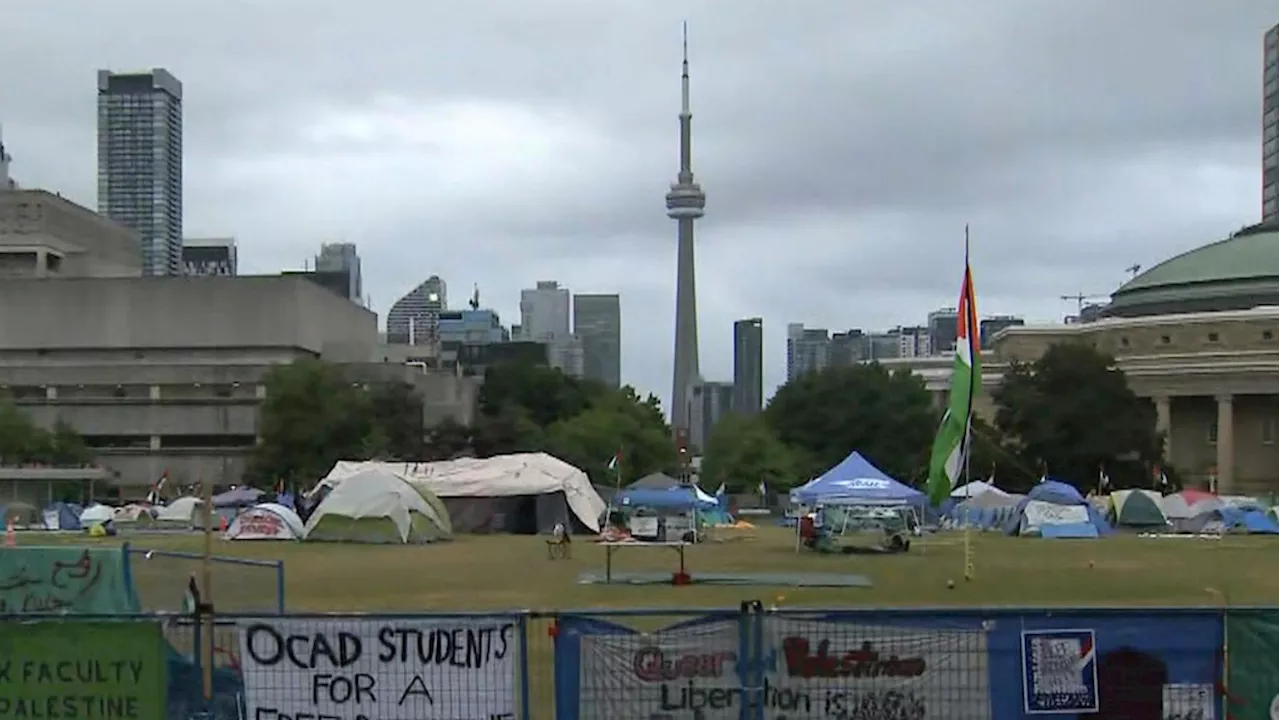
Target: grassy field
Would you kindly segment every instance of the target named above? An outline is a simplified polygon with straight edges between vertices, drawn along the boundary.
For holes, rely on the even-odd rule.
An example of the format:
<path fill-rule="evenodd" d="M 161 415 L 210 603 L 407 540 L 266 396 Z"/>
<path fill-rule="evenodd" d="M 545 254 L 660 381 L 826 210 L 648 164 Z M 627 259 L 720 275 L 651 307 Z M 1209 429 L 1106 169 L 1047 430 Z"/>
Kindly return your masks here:
<path fill-rule="evenodd" d="M 687 549 L 687 564 L 695 579 L 699 571 L 806 572 L 859 573 L 871 579 L 875 587 L 846 589 L 773 587 L 578 585 L 581 571 L 603 571 L 604 550 L 581 540 L 573 545 L 573 559 L 550 561 L 543 538 L 516 536 L 468 536 L 428 546 L 397 546 L 215 541 L 215 555 L 284 560 L 288 609 L 304 611 L 459 611 L 505 609 L 736 607 L 742 600 L 757 599 L 778 606 L 867 607 L 965 605 L 1047 606 L 1167 606 L 1275 604 L 1278 591 L 1276 538 L 1232 536 L 1219 540 L 1142 538 L 1122 535 L 1095 541 L 1038 540 L 974 533 L 976 579 L 963 581 L 963 541 L 959 533 L 937 535 L 914 542 L 909 554 L 893 556 L 825 556 L 795 552 L 791 533 L 779 528 L 761 527 L 750 537 L 730 542 L 708 543 Z M 214 596 L 219 608 L 261 607 L 266 593 L 274 596 L 274 581 L 261 569 L 222 565 L 215 571 Z M 164 584 L 176 598 L 196 561 L 177 564 L 158 555 L 153 561 L 134 557 L 135 580 L 146 601 L 151 584 Z M 676 553 L 659 549 L 623 549 L 614 555 L 614 571 L 675 570 Z M 139 535 L 127 539 L 136 548 L 201 552 L 201 536 Z M 64 542 L 113 543 L 122 539 L 93 540 L 73 535 Z"/>

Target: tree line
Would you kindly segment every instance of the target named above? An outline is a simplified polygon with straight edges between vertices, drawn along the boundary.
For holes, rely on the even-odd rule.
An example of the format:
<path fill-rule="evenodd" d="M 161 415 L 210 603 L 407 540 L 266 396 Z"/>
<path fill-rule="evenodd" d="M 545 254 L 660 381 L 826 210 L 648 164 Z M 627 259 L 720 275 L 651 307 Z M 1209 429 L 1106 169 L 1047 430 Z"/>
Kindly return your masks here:
<path fill-rule="evenodd" d="M 310 359 L 276 369 L 269 375 L 261 426 L 262 442 L 255 455 L 252 471 L 257 478 L 312 482 L 340 459 L 375 458 L 415 462 L 544 450 L 586 471 L 597 483 L 610 484 L 620 479 L 607 464 L 620 451 L 622 483 L 656 471 L 678 473 L 678 458 L 657 397 L 642 397 L 631 387 L 613 390 L 592 381 L 571 378 L 545 365 L 510 363 L 489 367 L 481 387 L 476 419 L 468 428 L 449 420 L 428 428 L 422 425 L 422 400 L 408 385 L 352 383 L 338 367 Z M 727 415 L 716 425 L 702 453 L 701 482 L 706 488 L 753 493 L 761 483 L 781 491 L 821 474 L 856 449 L 888 473 L 910 484 L 923 484 L 941 410 L 919 376 L 873 363 L 825 369 L 805 375 L 781 387 L 760 415 Z M 1117 487 L 1146 485 L 1152 468 L 1162 464 L 1163 440 L 1156 431 L 1153 406 L 1133 393 L 1111 357 L 1081 344 L 1054 345 L 1034 363 L 1012 363 L 992 395 L 993 417 L 974 419 L 970 467 L 972 478 L 994 477 L 1007 490 L 1025 490 L 1046 473 L 1087 488 L 1095 483 L 1102 466 Z"/>
<path fill-rule="evenodd" d="M 307 487 L 342 459 L 380 459 L 409 462 L 545 451 L 586 471 L 597 484 L 626 483 L 652 472 L 678 473 L 679 459 L 657 397 L 570 377 L 546 365 L 512 362 L 490 366 L 485 373 L 474 421 L 467 426 L 448 420 L 428 426 L 424 421 L 424 399 L 411 385 L 398 382 L 370 382 L 350 375 L 340 366 L 309 358 L 272 369 L 265 379 L 266 392 L 259 423 L 261 441 L 253 452 L 246 480 L 267 488 L 282 480 L 295 487 Z M 856 449 L 891 475 L 911 484 L 923 484 L 941 410 L 919 376 L 872 363 L 832 368 L 807 374 L 781 387 L 759 415 L 727 415 L 717 424 L 702 451 L 701 483 L 710 490 L 723 485 L 731 492 L 754 492 L 761 483 L 781 491 L 821 474 Z M 1163 438 L 1156 432 L 1154 407 L 1134 394 L 1111 357 L 1082 344 L 1052 346 L 1034 363 L 1011 363 L 991 398 L 995 412 L 974 422 L 970 463 L 971 478 L 994 477 L 1005 490 L 1026 490 L 1044 473 L 1086 487 L 1093 485 L 1102 466 L 1117 486 L 1148 486 L 1152 467 L 1163 466 Z M 0 399 L 0 464 L 82 465 L 92 457 L 73 428 L 60 420 L 51 430 L 40 429 L 11 402 Z M 608 467 L 611 459 L 621 452 L 620 473 Z"/>

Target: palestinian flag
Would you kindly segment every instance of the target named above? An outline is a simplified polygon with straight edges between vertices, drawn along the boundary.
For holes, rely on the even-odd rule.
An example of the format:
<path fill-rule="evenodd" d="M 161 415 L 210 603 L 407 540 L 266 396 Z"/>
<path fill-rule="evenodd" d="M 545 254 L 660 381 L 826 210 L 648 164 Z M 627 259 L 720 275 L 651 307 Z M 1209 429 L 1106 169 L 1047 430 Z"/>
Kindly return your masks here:
<path fill-rule="evenodd" d="M 931 457 L 928 487 L 929 499 L 936 505 L 946 500 L 952 489 L 966 480 L 963 476 L 969 451 L 974 395 L 981 381 L 980 340 L 971 269 L 969 264 L 968 231 L 966 227 L 965 265 L 961 291 L 957 311 L 957 337 L 949 403 L 936 436 Z"/>

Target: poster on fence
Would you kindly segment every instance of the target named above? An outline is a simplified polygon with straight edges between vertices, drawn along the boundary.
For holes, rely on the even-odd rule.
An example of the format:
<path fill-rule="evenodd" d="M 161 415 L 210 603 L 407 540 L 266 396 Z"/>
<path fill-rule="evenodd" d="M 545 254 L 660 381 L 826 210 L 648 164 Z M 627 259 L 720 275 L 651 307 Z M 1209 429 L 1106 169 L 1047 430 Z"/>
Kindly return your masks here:
<path fill-rule="evenodd" d="M 1095 636 L 1093 630 L 1082 629 L 1024 630 L 1021 635 L 1022 679 L 1024 710 L 1027 714 L 1065 714 L 1098 712 L 1099 699 Z"/>
<path fill-rule="evenodd" d="M 328 720 L 507 720 L 515 717 L 518 658 L 518 625 L 504 618 L 425 619 L 323 618 L 308 619 L 260 618 L 239 622 L 242 668 L 248 717 L 257 720 L 290 720 L 294 718 L 324 718 Z"/>
<path fill-rule="evenodd" d="M 920 629 L 768 617 L 763 620 L 762 638 L 755 662 L 742 656 L 739 624 L 735 621 L 716 622 L 653 634 L 583 636 L 581 640 L 579 717 L 621 717 L 651 720 L 710 720 L 738 718 L 744 701 L 762 706 L 766 720 L 867 717 L 888 720 L 926 720 L 930 718 L 985 720 L 991 717 L 986 637 L 982 630 Z M 759 692 L 744 697 L 742 687 L 758 676 Z"/>
<path fill-rule="evenodd" d="M 166 716 L 166 644 L 158 623 L 136 622 L 36 622 L 0 624 L 0 718 L 162 718 Z"/>

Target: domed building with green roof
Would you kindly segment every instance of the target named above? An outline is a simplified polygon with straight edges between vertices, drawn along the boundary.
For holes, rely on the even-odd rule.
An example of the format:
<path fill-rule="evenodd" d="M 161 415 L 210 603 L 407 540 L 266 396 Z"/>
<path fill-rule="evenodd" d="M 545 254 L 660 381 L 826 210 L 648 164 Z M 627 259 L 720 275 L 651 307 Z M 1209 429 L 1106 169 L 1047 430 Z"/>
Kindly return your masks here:
<path fill-rule="evenodd" d="M 1084 309 L 1080 316 L 1062 324 L 1007 327 L 995 335 L 984 360 L 982 390 L 974 399 L 977 412 L 989 416 L 993 411 L 989 392 L 999 384 L 1009 361 L 1032 362 L 1053 344 L 1081 341 L 1115 357 L 1135 394 L 1150 399 L 1156 411 L 1158 429 L 1166 436 L 1165 461 L 1177 470 L 1184 483 L 1228 494 L 1273 495 L 1280 483 L 1280 446 L 1277 442 L 1280 375 L 1280 271 L 1280 240 L 1275 223 L 1247 227 L 1225 238 L 1161 261 L 1115 290 L 1108 304 Z M 939 356 L 885 362 L 920 375 L 941 404 L 945 401 L 951 370 L 951 358 Z"/>
<path fill-rule="evenodd" d="M 1263 306 L 1275 306 L 1280 295 L 1280 238 L 1275 224 L 1260 225 L 1243 229 L 1227 238 L 1186 252 L 1164 261 L 1136 276 L 1113 293 L 1110 304 L 1101 309 L 1101 316 L 1130 318 L 1155 315 L 1242 310 Z"/>
<path fill-rule="evenodd" d="M 1246 227 L 1225 239 L 1176 255 L 1144 271 L 1112 293 L 1110 303 L 1083 314 L 1080 322 L 1062 325 L 1011 327 L 996 335 L 983 386 L 998 384 L 1001 362 L 1034 360 L 1050 345 L 1062 342 L 1086 342 L 1115 356 L 1135 392 L 1154 403 L 1160 429 L 1166 436 L 1166 459 L 1188 482 L 1223 493 L 1273 495 L 1280 480 L 1277 434 L 1280 346 L 1277 339 L 1280 297 L 1280 240 L 1275 223 Z"/>

